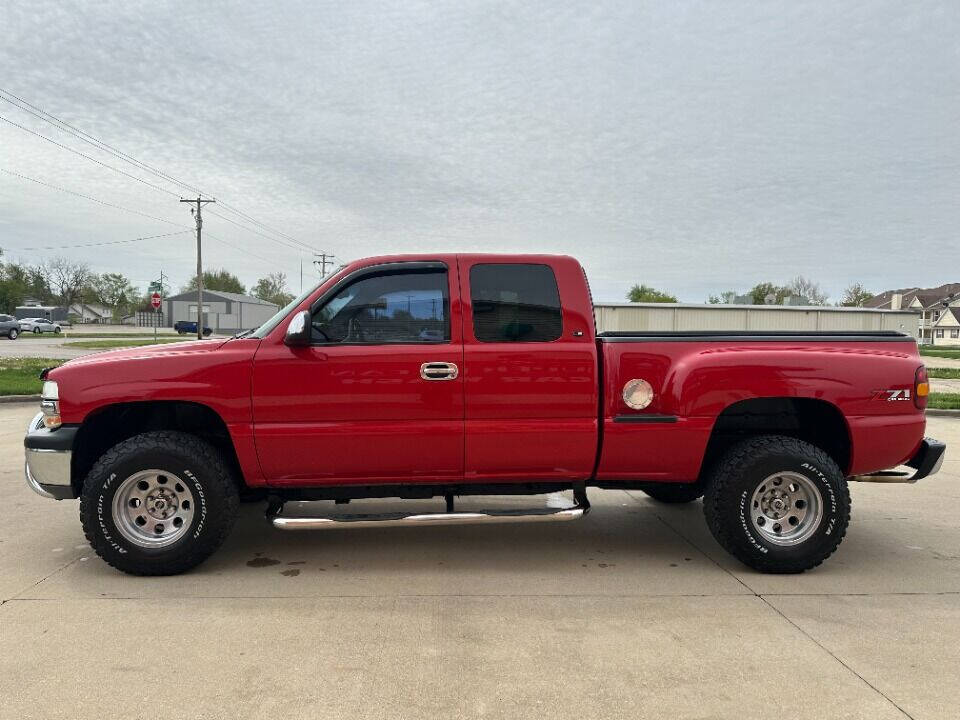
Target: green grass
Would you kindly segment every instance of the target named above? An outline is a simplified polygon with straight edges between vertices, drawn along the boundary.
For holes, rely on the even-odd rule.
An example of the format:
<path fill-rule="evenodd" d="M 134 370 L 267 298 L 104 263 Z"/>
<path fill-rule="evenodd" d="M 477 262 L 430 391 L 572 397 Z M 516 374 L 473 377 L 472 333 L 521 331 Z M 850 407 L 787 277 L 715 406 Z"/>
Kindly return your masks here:
<path fill-rule="evenodd" d="M 945 358 L 950 359 L 960 359 L 960 350 L 938 349 L 933 349 L 922 346 L 919 350 L 920 355 L 924 356 Z"/>
<path fill-rule="evenodd" d="M 942 379 L 960 379 L 960 368 L 953 368 L 927 367 L 927 373 L 929 378 Z"/>
<path fill-rule="evenodd" d="M 39 378 L 39 373 L 45 368 L 59 366 L 64 360 L 44 358 L 2 358 L 0 362 L 0 395 L 40 394 L 42 384 Z"/>
<path fill-rule="evenodd" d="M 948 393 L 931 393 L 928 398 L 928 408 L 937 409 L 947 409 L 960 410 L 960 394 Z"/>
<path fill-rule="evenodd" d="M 20 334 L 18 340 L 55 339 L 63 340 L 70 339 L 95 339 L 118 338 L 136 339 L 139 338 L 154 338 L 153 332 L 148 333 L 84 332 L 72 332 L 68 330 L 59 334 L 45 333 L 37 334 L 30 332 L 24 332 Z M 177 337 L 169 332 L 160 332 L 157 337 Z"/>
<path fill-rule="evenodd" d="M 126 340 L 117 339 L 87 340 L 68 343 L 70 348 L 89 349 L 110 349 L 123 348 L 182 342 L 196 338 L 158 338 L 155 344 L 151 335 L 150 338 Z"/>

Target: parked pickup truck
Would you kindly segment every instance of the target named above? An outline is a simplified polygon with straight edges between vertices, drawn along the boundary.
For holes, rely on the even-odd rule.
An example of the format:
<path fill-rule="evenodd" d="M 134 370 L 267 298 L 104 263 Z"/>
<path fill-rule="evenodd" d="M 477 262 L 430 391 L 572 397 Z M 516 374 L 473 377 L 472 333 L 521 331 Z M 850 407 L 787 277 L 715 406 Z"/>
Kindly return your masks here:
<path fill-rule="evenodd" d="M 197 334 L 197 321 L 178 321 L 174 323 L 174 330 L 179 334 Z M 203 329 L 203 335 L 208 336 L 212 334 L 212 329 L 205 326 Z"/>
<path fill-rule="evenodd" d="M 103 560 L 125 572 L 146 575 L 176 574 L 200 563 L 217 549 L 233 526 L 241 497 L 266 498 L 268 519 L 281 530 L 579 519 L 588 511 L 586 488 L 639 489 L 662 503 L 703 501 L 706 522 L 719 543 L 744 563 L 763 572 L 798 572 L 813 568 L 834 552 L 845 534 L 850 517 L 849 479 L 912 482 L 939 470 L 945 447 L 924 435 L 928 380 L 912 337 L 891 332 L 609 332 L 596 335 L 591 297 L 582 267 L 573 258 L 541 255 L 434 255 L 372 258 L 351 263 L 288 305 L 255 331 L 230 339 L 127 349 L 81 357 L 45 373 L 41 407 L 25 438 L 27 483 L 42 496 L 80 499 L 80 519 L 88 541 Z M 445 498 L 447 512 L 385 515 L 303 514 L 305 508 L 369 497 Z M 572 506 L 457 513 L 453 499 L 465 495 L 532 495 L 573 490 Z M 309 501 L 296 503 L 297 513 L 283 511 L 288 500 Z"/>

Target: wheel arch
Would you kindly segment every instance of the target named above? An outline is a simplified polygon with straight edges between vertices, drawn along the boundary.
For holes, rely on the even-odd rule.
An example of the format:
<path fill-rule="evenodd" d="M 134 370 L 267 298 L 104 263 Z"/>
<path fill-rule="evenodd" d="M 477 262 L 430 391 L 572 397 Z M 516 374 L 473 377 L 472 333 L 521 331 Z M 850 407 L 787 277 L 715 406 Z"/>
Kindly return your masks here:
<path fill-rule="evenodd" d="M 108 404 L 95 410 L 85 418 L 76 435 L 71 463 L 71 483 L 78 494 L 85 478 L 98 459 L 113 446 L 140 433 L 157 430 L 173 430 L 189 433 L 202 439 L 220 451 L 238 489 L 244 489 L 246 484 L 233 441 L 226 424 L 220 415 L 206 404 L 185 401 L 145 401 Z"/>
<path fill-rule="evenodd" d="M 834 461 L 845 475 L 849 472 L 852 454 L 852 440 L 849 425 L 841 410 L 831 402 L 819 398 L 799 397 L 756 397 L 731 403 L 717 417 L 708 441 L 700 474 L 701 480 L 705 478 L 711 468 L 726 452 L 732 445 L 746 438 L 761 435 L 783 435 L 803 440 L 825 451 Z"/>

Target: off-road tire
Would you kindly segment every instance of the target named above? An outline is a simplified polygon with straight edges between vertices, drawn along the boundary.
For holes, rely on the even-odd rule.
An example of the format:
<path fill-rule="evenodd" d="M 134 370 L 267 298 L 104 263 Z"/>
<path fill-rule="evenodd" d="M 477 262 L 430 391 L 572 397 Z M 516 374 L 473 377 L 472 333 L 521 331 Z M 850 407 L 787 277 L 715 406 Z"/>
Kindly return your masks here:
<path fill-rule="evenodd" d="M 846 480 L 836 463 L 822 449 L 795 438 L 771 435 L 751 438 L 733 446 L 708 474 L 704 499 L 704 513 L 708 527 L 721 546 L 746 565 L 764 573 L 799 573 L 818 566 L 837 549 L 849 525 L 851 502 Z M 786 546 L 771 543 L 759 532 L 750 516 L 750 507 L 753 494 L 765 479 L 778 472 L 791 472 L 804 475 L 819 491 L 822 502 L 822 517 L 810 536 L 796 545 Z"/>
<path fill-rule="evenodd" d="M 18 338 L 19 334 L 19 330 L 13 328 L 8 331 L 7 335 L 10 340 L 15 340 Z"/>
<path fill-rule="evenodd" d="M 651 483 L 639 488 L 646 494 L 656 501 L 669 504 L 679 504 L 692 502 L 703 496 L 705 489 L 703 484 L 697 483 Z"/>
<path fill-rule="evenodd" d="M 192 435 L 173 431 L 156 431 L 137 435 L 114 446 L 100 458 L 85 478 L 80 498 L 80 517 L 86 538 L 96 553 L 114 568 L 133 575 L 173 575 L 195 567 L 211 555 L 223 542 L 235 523 L 239 506 L 238 489 L 221 455 L 214 447 Z M 194 499 L 193 517 L 187 530 L 171 545 L 161 548 L 145 548 L 132 543 L 121 534 L 113 516 L 113 497 L 126 478 L 145 469 L 167 470 L 188 485 Z"/>

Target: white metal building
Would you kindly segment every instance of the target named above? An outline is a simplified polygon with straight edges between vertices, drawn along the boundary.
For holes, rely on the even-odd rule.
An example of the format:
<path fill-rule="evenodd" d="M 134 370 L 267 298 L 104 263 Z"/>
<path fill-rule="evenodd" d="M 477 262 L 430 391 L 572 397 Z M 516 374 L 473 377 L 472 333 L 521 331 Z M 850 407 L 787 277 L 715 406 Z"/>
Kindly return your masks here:
<path fill-rule="evenodd" d="M 215 332 L 234 332 L 257 327 L 271 317 L 279 309 L 277 305 L 252 296 L 228 292 L 204 290 L 203 295 L 204 324 Z M 190 291 L 164 299 L 164 317 L 166 326 L 171 327 L 178 321 L 186 321 L 197 322 L 197 291 Z"/>
<path fill-rule="evenodd" d="M 840 307 L 808 306 L 646 303 L 599 303 L 594 306 L 598 331 L 660 330 L 727 330 L 866 331 L 886 330 L 904 332 L 916 337 L 918 326 L 916 312 Z"/>

